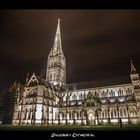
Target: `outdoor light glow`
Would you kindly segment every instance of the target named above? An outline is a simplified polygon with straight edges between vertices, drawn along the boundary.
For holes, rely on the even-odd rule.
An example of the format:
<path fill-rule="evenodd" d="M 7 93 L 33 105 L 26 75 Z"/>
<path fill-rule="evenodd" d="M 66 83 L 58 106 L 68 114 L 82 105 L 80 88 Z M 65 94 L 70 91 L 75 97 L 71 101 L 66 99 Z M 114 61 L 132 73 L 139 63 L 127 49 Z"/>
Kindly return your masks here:
<path fill-rule="evenodd" d="M 111 122 L 116 123 L 118 122 L 118 119 L 111 119 Z"/>
<path fill-rule="evenodd" d="M 103 120 L 104 123 L 107 123 L 109 121 L 107 120 Z"/>
<path fill-rule="evenodd" d="M 110 22 L 115 22 L 113 27 L 108 27 L 100 28 L 100 25 L 112 25 L 107 19 L 106 24 L 97 24 L 97 22 L 92 22 L 98 29 L 104 29 L 102 30 L 96 30 L 97 32 L 90 30 L 82 24 L 83 20 L 80 21 L 80 26 L 67 25 L 75 22 L 64 21 L 65 26 L 62 28 L 64 28 L 73 34 L 69 35 L 64 33 L 64 41 L 70 41 L 63 50 L 62 45 L 60 25 L 60 20 L 58 20 L 54 41 L 52 47 L 46 51 L 47 44 L 42 44 L 44 49 L 40 48 L 40 46 L 36 41 L 46 38 L 39 35 L 39 39 L 33 39 L 34 47 L 28 49 L 32 52 L 27 52 L 23 55 L 24 61 L 20 62 L 23 66 L 27 54 L 29 58 L 34 61 L 28 61 L 34 64 L 33 65 L 37 64 L 37 68 L 39 68 L 39 60 L 46 58 L 46 54 L 49 53 L 46 63 L 46 67 L 41 74 L 33 72 L 33 74 L 27 74 L 24 84 L 15 81 L 8 91 L 13 94 L 7 94 L 12 102 L 14 94 L 17 99 L 13 107 L 13 116 L 11 120 L 14 125 L 45 125 L 64 124 L 68 125 L 70 124 L 74 125 L 81 124 L 92 125 L 117 124 L 122 121 L 128 123 L 128 118 L 131 123 L 139 123 L 140 119 L 140 102 L 139 104 L 140 94 L 138 91 L 140 90 L 139 84 L 140 85 L 139 75 L 131 60 L 130 64 L 131 68 L 129 80 L 123 79 L 124 78 L 101 81 L 96 81 L 97 76 L 108 74 L 112 78 L 110 71 L 114 69 L 123 74 L 121 65 L 116 67 L 116 64 L 123 61 L 119 59 L 124 57 L 124 55 L 128 56 L 127 52 L 124 53 L 124 48 L 121 53 L 118 49 L 123 46 L 124 40 L 122 41 L 122 35 L 118 35 L 118 33 L 128 33 L 127 28 L 133 24 L 128 25 L 126 21 L 128 27 L 122 32 L 121 28 L 114 28 L 122 23 L 125 25 L 122 21 L 118 24 L 115 23 L 119 19 L 123 20 L 120 16 L 115 21 L 113 15 L 113 20 Z M 86 78 L 80 71 L 82 63 L 85 66 L 83 67 L 91 82 L 70 83 L 70 81 L 66 79 L 67 71 L 71 79 L 81 77 Z M 74 38 L 75 46 L 77 45 L 76 37 L 78 37 L 80 41 L 80 47 L 71 47 L 71 39 Z M 16 60 L 12 54 L 7 52 L 12 49 L 4 49 L 3 51 L 10 55 L 6 58 L 10 57 L 14 60 Z M 102 73 L 99 74 L 99 68 L 103 68 L 107 63 L 108 71 L 102 70 Z M 113 54 L 108 54 L 112 51 L 105 51 L 109 49 L 114 50 Z M 130 41 L 128 36 L 123 38 L 126 41 Z M 112 49 L 111 46 L 116 46 L 117 43 L 117 48 Z M 14 61 L 11 67 L 15 66 L 16 62 Z M 47 30 L 41 27 L 46 34 Z M 117 39 L 114 45 L 112 44 L 115 39 Z M 87 50 L 85 46 L 89 47 L 90 51 Z M 73 50 L 73 55 L 68 55 Z M 33 20 L 31 24 L 37 24 Z M 68 60 L 73 60 L 67 62 L 66 58 L 69 57 Z M 39 26 L 34 25 L 32 29 Z M 100 60 L 104 55 L 105 59 Z M 5 62 L 7 62 L 6 59 L 1 59 Z M 112 33 L 116 34 L 112 38 Z M 134 40 L 130 43 L 134 45 Z M 25 48 L 21 48 L 23 53 Z M 40 51 L 35 54 L 35 50 Z M 129 54 L 134 51 L 129 50 Z M 33 57 L 37 55 L 39 59 Z M 1 36 L 2 40 L 6 37 Z M 92 17 L 88 25 L 92 21 Z M 103 21 L 99 19 L 99 23 Z M 45 28 L 49 26 L 49 24 L 46 25 Z M 30 27 L 28 27 L 29 31 L 30 34 Z M 82 27 L 83 30 L 78 30 Z M 64 57 L 66 53 L 68 56 Z M 65 80 L 69 81 L 67 84 Z M 126 64 L 123 68 L 127 67 Z M 12 26 L 8 26 L 9 29 Z M 105 36 L 106 32 L 108 36 Z M 18 54 L 19 57 L 22 54 Z M 9 64 L 7 68 L 11 66 Z M 94 81 L 91 81 L 92 77 Z M 21 52 L 19 51 L 14 51 L 15 52 Z M 69 29 L 65 27 L 70 27 Z M 78 72 L 74 74 L 73 72 Z M 83 37 L 85 37 L 85 41 Z M 110 42 L 106 41 L 110 40 Z M 15 45 L 19 43 L 19 41 Z M 26 65 L 24 65 L 25 69 Z M 9 111 L 11 111 L 10 107 Z"/>
<path fill-rule="evenodd" d="M 122 119 L 122 122 L 128 122 L 128 119 Z"/>
<path fill-rule="evenodd" d="M 36 119 L 41 119 L 42 117 L 42 105 L 37 105 L 36 110 Z"/>

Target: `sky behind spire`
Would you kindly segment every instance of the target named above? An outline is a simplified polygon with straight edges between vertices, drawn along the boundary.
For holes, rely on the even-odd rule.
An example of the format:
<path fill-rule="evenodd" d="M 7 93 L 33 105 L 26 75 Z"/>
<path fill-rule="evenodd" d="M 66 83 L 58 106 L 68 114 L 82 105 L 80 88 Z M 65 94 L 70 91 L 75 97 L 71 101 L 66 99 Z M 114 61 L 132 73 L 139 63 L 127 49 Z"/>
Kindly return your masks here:
<path fill-rule="evenodd" d="M 132 58 L 134 64 L 137 69 L 137 72 L 140 72 L 140 61 L 139 57 L 140 47 L 140 10 L 4 10 L 0 12 L 0 44 L 1 48 L 0 53 L 0 90 L 1 90 L 8 86 L 16 80 L 25 83 L 26 79 L 27 72 L 31 73 L 35 72 L 39 75 L 42 68 L 46 69 L 47 62 L 47 58 L 50 51 L 54 44 L 57 23 L 59 18 L 61 18 L 61 36 L 63 49 L 67 64 L 67 83 L 90 81 L 106 79 L 110 79 L 118 77 L 129 76 L 130 72 L 130 58 Z"/>

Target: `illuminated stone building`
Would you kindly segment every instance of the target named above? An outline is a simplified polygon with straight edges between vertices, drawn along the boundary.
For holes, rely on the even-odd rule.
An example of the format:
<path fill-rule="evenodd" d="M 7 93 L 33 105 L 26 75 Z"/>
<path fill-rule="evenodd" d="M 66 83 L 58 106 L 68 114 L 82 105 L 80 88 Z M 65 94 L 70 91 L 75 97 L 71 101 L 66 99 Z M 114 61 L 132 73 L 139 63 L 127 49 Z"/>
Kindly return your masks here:
<path fill-rule="evenodd" d="M 66 83 L 66 61 L 62 47 L 60 28 L 60 19 L 58 22 L 54 44 L 49 54 L 48 59 L 46 74 L 46 80 L 34 73 L 33 73 L 30 78 L 28 73 L 25 85 L 22 87 L 15 83 L 14 88 L 10 88 L 10 92 L 15 94 L 16 96 L 12 121 L 12 125 L 46 125 L 65 124 L 63 125 L 71 124 L 94 125 L 103 124 L 118 124 L 121 120 L 123 124 L 132 123 L 136 123 L 140 122 L 140 83 L 139 76 L 131 60 L 131 71 L 129 79 L 124 78 L 102 82 L 77 83 L 69 84 Z"/>

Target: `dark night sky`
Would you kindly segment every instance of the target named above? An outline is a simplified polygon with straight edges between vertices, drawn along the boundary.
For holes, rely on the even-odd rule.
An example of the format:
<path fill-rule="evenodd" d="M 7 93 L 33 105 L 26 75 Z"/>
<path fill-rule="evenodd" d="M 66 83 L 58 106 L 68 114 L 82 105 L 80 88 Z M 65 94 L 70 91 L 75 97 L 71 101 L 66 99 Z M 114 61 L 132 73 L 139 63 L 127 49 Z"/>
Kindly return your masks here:
<path fill-rule="evenodd" d="M 61 33 L 62 37 L 63 49 L 65 54 L 67 66 L 67 83 L 90 81 L 108 79 L 119 77 L 129 76 L 130 72 L 130 59 L 132 58 L 138 72 L 140 72 L 140 10 L 6 10 L 2 11 L 1 9 L 0 14 L 0 91 L 8 87 L 14 80 L 18 80 L 24 84 L 27 72 L 30 72 L 30 76 L 34 72 L 40 74 L 41 70 L 44 66 L 44 60 L 46 64 L 47 62 L 48 53 L 53 45 L 57 23 L 57 19 L 61 17 Z"/>

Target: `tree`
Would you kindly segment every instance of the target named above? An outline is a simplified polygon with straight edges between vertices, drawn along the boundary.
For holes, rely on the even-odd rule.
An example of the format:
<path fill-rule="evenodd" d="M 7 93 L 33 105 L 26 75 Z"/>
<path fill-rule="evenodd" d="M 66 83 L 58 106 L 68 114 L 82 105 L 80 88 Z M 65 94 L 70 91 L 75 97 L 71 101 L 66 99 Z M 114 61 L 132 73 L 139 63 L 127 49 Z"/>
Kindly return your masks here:
<path fill-rule="evenodd" d="M 84 116 L 86 119 L 86 124 L 89 124 L 88 119 L 87 110 L 86 112 L 87 104 L 86 99 L 84 99 L 84 101 L 82 103 L 82 125 L 84 125 Z"/>
<path fill-rule="evenodd" d="M 84 114 L 85 116 L 84 111 L 84 102 L 82 102 L 82 108 L 81 113 L 82 121 L 82 125 L 84 125 Z"/>
<path fill-rule="evenodd" d="M 99 118 L 99 112 L 103 111 L 102 110 L 100 104 L 101 106 L 100 101 L 101 100 L 99 100 L 97 92 L 96 91 L 94 95 L 95 105 L 95 117 L 96 115 L 98 125 L 100 125 Z"/>
<path fill-rule="evenodd" d="M 117 107 L 117 111 L 118 119 L 118 124 L 120 122 L 119 109 L 119 102 L 118 99 L 116 103 Z"/>
<path fill-rule="evenodd" d="M 68 123 L 67 115 L 68 113 L 68 102 L 69 98 L 72 94 L 72 92 L 68 92 L 67 90 L 66 95 L 66 126 Z"/>
<path fill-rule="evenodd" d="M 112 123 L 110 121 L 110 108 L 109 104 L 107 108 L 108 116 L 108 124 Z"/>
<path fill-rule="evenodd" d="M 74 109 L 73 114 L 74 120 L 73 122 L 74 126 L 76 122 L 75 118 L 75 114 L 76 112 L 75 107 L 76 105 L 74 103 Z"/>
<path fill-rule="evenodd" d="M 120 117 L 119 121 L 119 125 L 121 129 L 122 127 L 122 119 Z"/>
<path fill-rule="evenodd" d="M 62 111 L 63 102 L 63 98 L 65 95 L 64 91 L 63 93 L 64 89 L 61 87 L 63 86 L 56 85 L 55 88 L 55 94 L 59 101 L 58 102 L 58 124 L 60 124 L 60 115 Z"/>
<path fill-rule="evenodd" d="M 99 112 L 101 112 L 102 111 L 100 107 L 97 107 L 95 110 L 95 117 L 96 115 L 98 125 L 100 125 L 99 118 Z"/>

